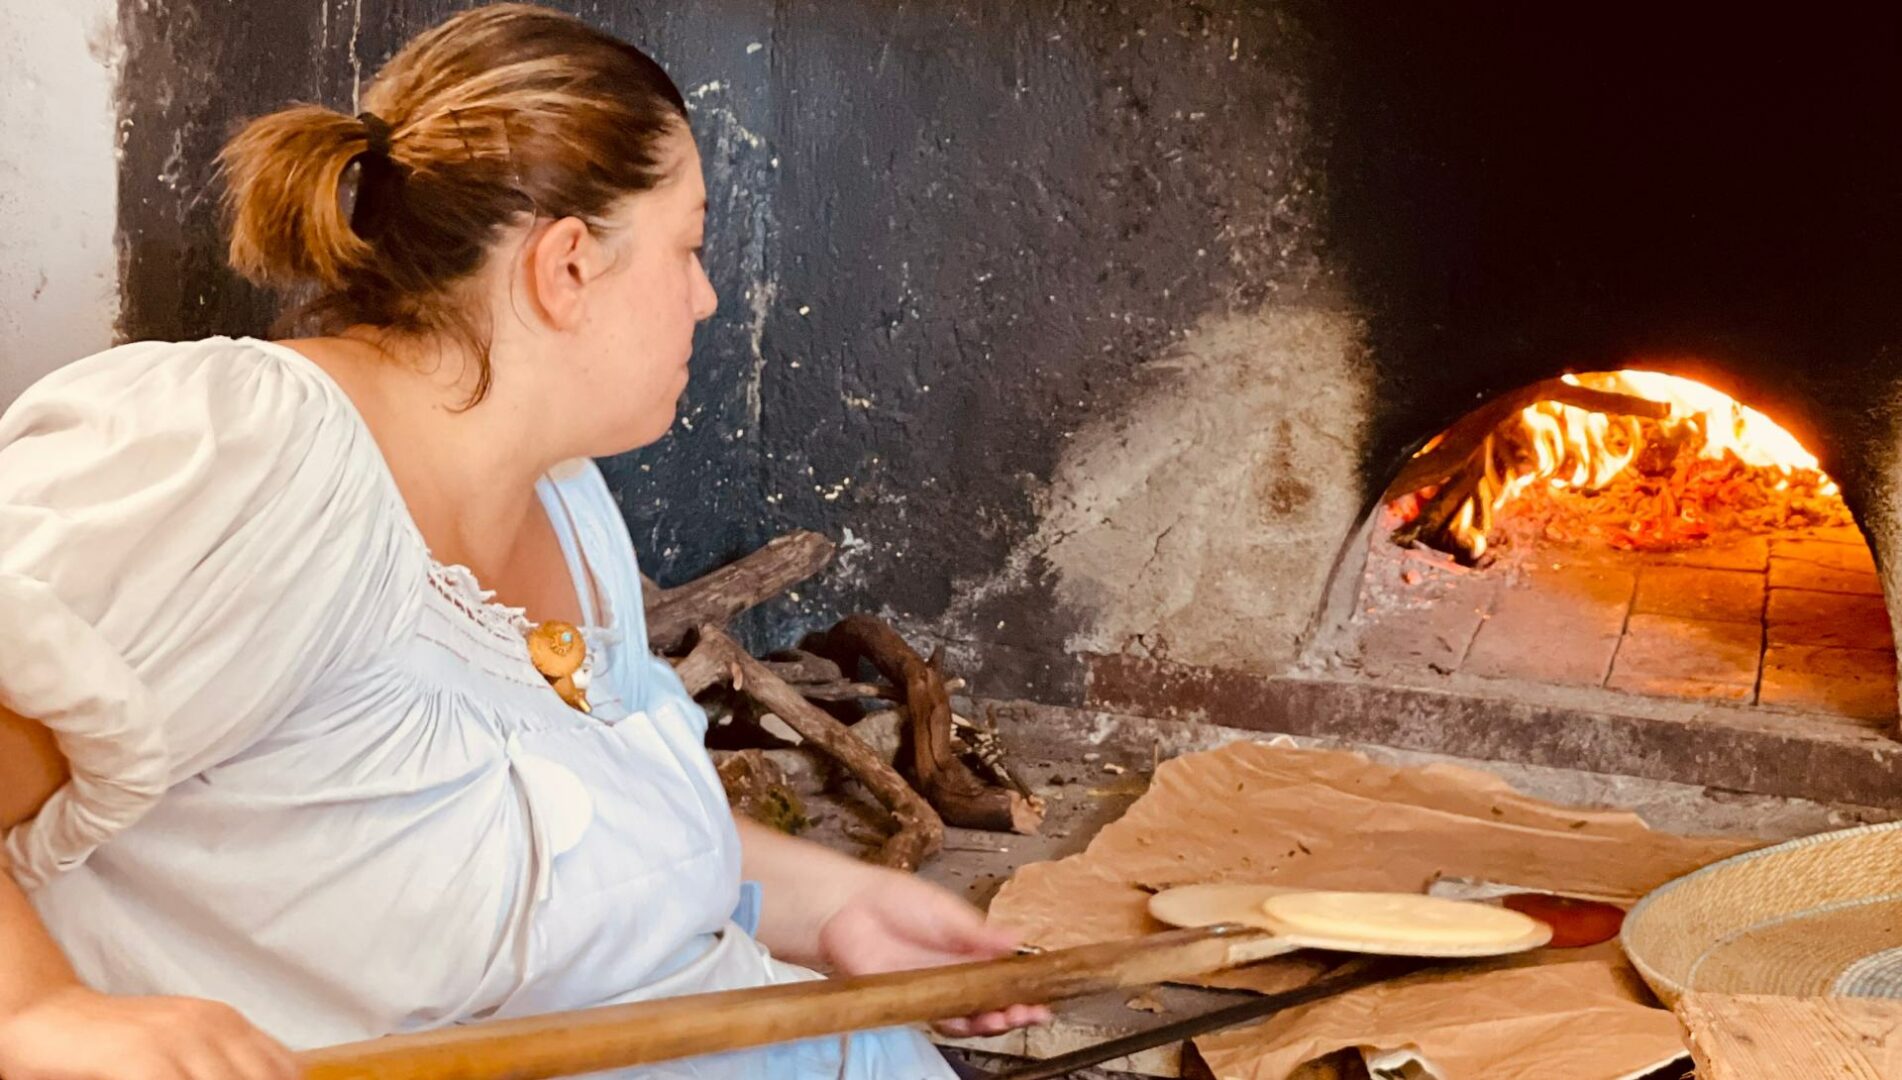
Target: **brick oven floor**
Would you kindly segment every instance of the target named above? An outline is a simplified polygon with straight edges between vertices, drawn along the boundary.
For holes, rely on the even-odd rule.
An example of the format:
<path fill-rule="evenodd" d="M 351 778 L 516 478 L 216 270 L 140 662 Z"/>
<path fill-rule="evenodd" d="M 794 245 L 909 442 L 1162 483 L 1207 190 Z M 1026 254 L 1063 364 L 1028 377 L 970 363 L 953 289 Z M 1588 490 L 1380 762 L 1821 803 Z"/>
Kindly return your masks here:
<path fill-rule="evenodd" d="M 1597 548 L 1547 547 L 1511 554 L 1486 569 L 1460 568 L 1431 553 L 1400 549 L 1377 532 L 1367 566 L 1355 640 L 1359 667 L 1374 678 L 1421 672 L 1605 689 L 1648 696 L 1732 703 L 1779 711 L 1832 715 L 1887 730 L 1897 713 L 1895 648 L 1878 578 L 1866 543 L 1854 528 L 1831 528 L 1749 537 L 1701 550 L 1652 555 Z"/>

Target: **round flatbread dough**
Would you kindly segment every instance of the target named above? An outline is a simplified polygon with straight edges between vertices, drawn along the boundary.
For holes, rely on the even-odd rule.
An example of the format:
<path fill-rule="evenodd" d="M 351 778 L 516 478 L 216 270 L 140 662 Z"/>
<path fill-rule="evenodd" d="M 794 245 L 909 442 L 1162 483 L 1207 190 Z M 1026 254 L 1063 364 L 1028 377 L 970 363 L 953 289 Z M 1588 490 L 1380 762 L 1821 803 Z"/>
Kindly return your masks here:
<path fill-rule="evenodd" d="M 1284 886 L 1227 883 L 1223 884 L 1195 884 L 1171 888 L 1151 896 L 1147 905 L 1150 915 L 1159 921 L 1177 927 L 1198 927 L 1232 923 L 1261 928 L 1270 928 L 1263 913 L 1263 903 L 1270 898 L 1296 891 Z"/>
<path fill-rule="evenodd" d="M 1262 910 L 1272 928 L 1289 935 L 1348 942 L 1365 941 L 1384 945 L 1469 946 L 1476 948 L 1511 945 L 1539 934 L 1540 924 L 1524 914 L 1489 905 L 1414 894 L 1335 892 L 1292 892 L 1263 899 Z"/>

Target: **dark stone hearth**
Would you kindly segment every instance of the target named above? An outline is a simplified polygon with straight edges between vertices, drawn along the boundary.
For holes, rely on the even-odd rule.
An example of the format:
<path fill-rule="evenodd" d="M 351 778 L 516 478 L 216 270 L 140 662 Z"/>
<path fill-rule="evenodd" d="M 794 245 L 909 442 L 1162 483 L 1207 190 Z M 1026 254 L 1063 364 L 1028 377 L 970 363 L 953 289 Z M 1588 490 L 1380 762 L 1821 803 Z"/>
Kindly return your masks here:
<path fill-rule="evenodd" d="M 1629 709 L 1614 708 L 1603 698 L 1569 700 L 1536 687 L 1498 686 L 1481 690 L 1425 689 L 1351 679 L 1296 675 L 1269 677 L 1188 668 L 1131 657 L 1092 657 L 1088 707 L 1194 720 L 1243 729 L 1313 736 L 1469 757 L 1642 777 L 1760 794 L 1902 808 L 1902 744 L 1855 725 L 1714 705 L 1692 706 L 1627 698 Z"/>

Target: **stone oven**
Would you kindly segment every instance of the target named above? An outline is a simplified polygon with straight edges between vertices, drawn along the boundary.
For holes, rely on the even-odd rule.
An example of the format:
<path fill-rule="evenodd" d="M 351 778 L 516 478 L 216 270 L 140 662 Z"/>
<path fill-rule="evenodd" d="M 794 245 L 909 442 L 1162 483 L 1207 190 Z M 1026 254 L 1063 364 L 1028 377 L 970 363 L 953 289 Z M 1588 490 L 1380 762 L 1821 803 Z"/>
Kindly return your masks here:
<path fill-rule="evenodd" d="M 1330 23 L 1334 81 L 1308 100 L 1325 122 L 1323 248 L 1347 297 L 1342 323 L 1284 317 L 1250 342 L 1226 324 L 1161 368 L 1160 388 L 1067 456 L 1037 552 L 1086 621 L 1069 651 L 1086 654 L 1083 700 L 1097 707 L 1781 794 L 1888 803 L 1895 783 L 1894 597 L 1898 534 L 1895 411 L 1902 209 L 1877 177 L 1895 153 L 1878 135 L 1898 121 L 1894 79 L 1865 44 L 1894 38 L 1890 27 L 1773 28 L 1683 8 L 1668 15 L 1603 9 L 1537 13 L 1393 13 Z M 1595 422 L 1599 458 L 1650 451 L 1617 481 L 1576 471 L 1583 455 L 1522 468 L 1523 480 L 1572 485 L 1572 531 L 1593 511 L 1627 518 L 1588 544 L 1551 520 L 1477 570 L 1473 548 L 1441 542 L 1456 557 L 1404 558 L 1392 538 L 1407 514 L 1472 507 L 1415 499 L 1533 450 L 1526 417 L 1542 415 L 1581 451 Z M 1689 394 L 1664 421 L 1587 397 L 1611 390 L 1657 402 Z M 1757 445 L 1724 452 L 1711 441 L 1748 415 Z M 1703 455 L 1657 436 L 1696 415 Z M 1423 470 L 1449 452 L 1469 469 Z M 1610 483 L 1623 488 L 1582 502 L 1577 492 Z"/>
<path fill-rule="evenodd" d="M 1743 703 L 1886 724 L 1895 715 L 1894 643 L 1871 554 L 1836 486 L 1807 451 L 1767 416 L 1697 382 L 1653 371 L 1629 370 L 1565 377 L 1494 399 L 1427 444 L 1400 472 L 1379 511 L 1360 592 L 1354 655 L 1364 668 L 1421 667 L 1687 699 Z"/>
<path fill-rule="evenodd" d="M 680 79 L 693 107 L 713 192 L 708 261 L 724 307 L 704 332 L 682 425 L 662 447 L 608 464 L 648 570 L 665 585 L 692 577 L 792 528 L 817 528 L 842 543 L 832 571 L 745 624 L 759 646 L 867 609 L 936 644 L 982 696 L 1848 803 L 1902 806 L 1888 599 L 1902 596 L 1896 388 L 1902 365 L 1902 95 L 1896 13 L 1770 20 L 1722 5 L 1407 6 L 1276 0 L 1041 5 L 720 0 L 690 4 L 567 4 L 655 51 Z M 1770 418 L 1840 490 L 1842 515 L 1742 534 L 1564 556 L 1514 541 L 1490 565 L 1393 545 L 1398 481 L 1479 415 L 1488 434 L 1532 403 L 1525 393 L 1635 368 L 1686 377 Z M 236 119 L 293 97 L 350 107 L 360 80 L 397 43 L 457 4 L 306 1 L 236 11 L 202 0 L 124 6 L 122 246 L 123 337 L 262 331 L 272 307 L 221 271 L 212 154 Z"/>

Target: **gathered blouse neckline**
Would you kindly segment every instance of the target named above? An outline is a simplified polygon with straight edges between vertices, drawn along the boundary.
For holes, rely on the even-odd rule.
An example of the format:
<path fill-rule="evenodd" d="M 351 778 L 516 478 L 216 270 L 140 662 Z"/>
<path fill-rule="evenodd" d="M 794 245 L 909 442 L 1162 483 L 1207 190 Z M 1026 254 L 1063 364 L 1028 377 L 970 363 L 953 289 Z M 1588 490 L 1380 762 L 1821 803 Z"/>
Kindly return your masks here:
<path fill-rule="evenodd" d="M 525 638 L 534 625 L 527 617 L 526 609 L 497 602 L 495 590 L 486 588 L 468 566 L 436 560 L 402 493 L 393 471 L 362 410 L 329 372 L 304 353 L 279 342 L 245 336 L 234 340 L 255 347 L 299 368 L 319 382 L 362 435 L 379 483 L 420 556 L 431 590 L 491 637 L 512 644 L 508 651 L 533 670 Z M 602 641 L 620 636 L 622 618 L 614 611 L 590 559 L 587 542 L 575 522 L 554 471 L 541 475 L 536 492 L 561 544 L 562 557 L 584 619 L 580 628 L 588 640 L 590 657 L 597 653 Z"/>

